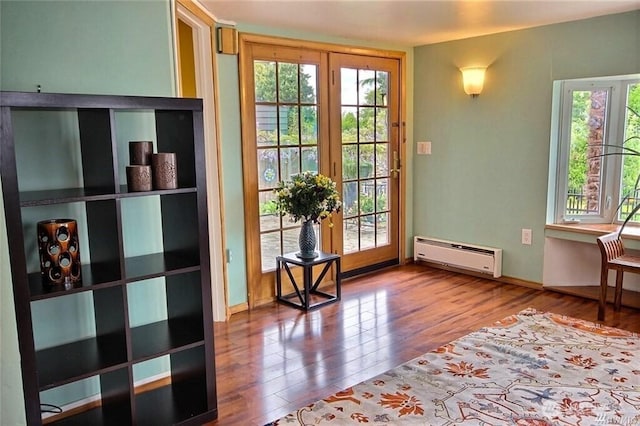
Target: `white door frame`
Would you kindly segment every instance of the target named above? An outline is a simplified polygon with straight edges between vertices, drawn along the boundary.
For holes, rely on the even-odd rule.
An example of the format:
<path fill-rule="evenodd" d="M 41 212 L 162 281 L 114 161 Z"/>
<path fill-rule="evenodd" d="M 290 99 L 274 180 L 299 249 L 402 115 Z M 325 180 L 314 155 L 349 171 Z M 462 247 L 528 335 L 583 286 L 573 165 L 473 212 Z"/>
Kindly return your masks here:
<path fill-rule="evenodd" d="M 220 172 L 220 152 L 217 119 L 216 84 L 213 69 L 214 59 L 212 30 L 213 26 L 186 8 L 181 2 L 177 0 L 172 8 L 175 12 L 174 25 L 178 18 L 193 28 L 193 38 L 197 96 L 203 99 L 205 156 L 207 189 L 210 257 L 212 288 L 212 304 L 214 321 L 226 321 L 228 317 L 228 312 L 226 300 L 227 290 L 226 279 L 227 275 L 224 249 L 224 230 L 222 213 L 223 209 Z M 179 68 L 177 28 L 175 24 L 173 29 L 174 51 L 174 59 L 177 94 L 181 96 Z M 196 2 L 190 1 L 191 5 L 199 8 L 206 16 L 211 15 Z"/>

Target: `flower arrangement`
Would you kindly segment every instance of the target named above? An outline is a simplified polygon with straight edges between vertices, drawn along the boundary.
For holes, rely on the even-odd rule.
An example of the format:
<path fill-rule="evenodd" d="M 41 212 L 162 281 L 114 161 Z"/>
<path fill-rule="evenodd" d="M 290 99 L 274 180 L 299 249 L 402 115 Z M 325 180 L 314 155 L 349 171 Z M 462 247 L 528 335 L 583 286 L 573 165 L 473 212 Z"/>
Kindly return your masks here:
<path fill-rule="evenodd" d="M 279 182 L 275 190 L 276 196 L 276 206 L 281 215 L 289 214 L 295 222 L 300 221 L 311 221 L 317 223 L 326 218 L 331 219 L 332 213 L 339 212 L 341 204 L 335 183 L 330 178 L 320 174 L 315 174 L 311 172 L 304 172 L 293 176 L 291 181 L 283 181 Z M 334 225 L 330 221 L 330 226 Z"/>

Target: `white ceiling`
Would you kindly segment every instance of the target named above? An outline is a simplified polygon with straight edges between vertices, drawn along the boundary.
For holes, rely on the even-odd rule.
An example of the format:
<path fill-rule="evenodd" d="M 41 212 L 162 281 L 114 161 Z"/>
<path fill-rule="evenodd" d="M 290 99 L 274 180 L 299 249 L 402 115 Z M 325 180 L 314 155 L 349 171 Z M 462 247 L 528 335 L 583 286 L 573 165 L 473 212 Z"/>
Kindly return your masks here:
<path fill-rule="evenodd" d="M 413 0 L 287 0 L 199 0 L 203 5 L 214 14 L 217 20 L 303 31 L 360 40 L 385 42 L 407 46 L 415 46 L 478 36 L 549 24 L 563 22 L 640 9 L 640 0 Z"/>

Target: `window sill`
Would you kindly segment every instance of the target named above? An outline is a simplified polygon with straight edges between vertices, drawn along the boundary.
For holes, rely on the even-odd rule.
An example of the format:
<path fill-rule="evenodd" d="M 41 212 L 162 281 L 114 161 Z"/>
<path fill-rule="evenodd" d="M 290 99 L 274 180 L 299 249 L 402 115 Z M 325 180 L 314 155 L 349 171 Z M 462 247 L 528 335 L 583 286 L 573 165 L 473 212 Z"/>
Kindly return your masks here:
<path fill-rule="evenodd" d="M 614 224 L 597 224 L 593 223 L 589 224 L 583 223 L 577 224 L 549 224 L 545 225 L 545 237 L 549 237 L 577 241 L 595 243 L 598 236 L 617 231 L 620 225 Z M 627 225 L 623 231 L 622 235 L 625 240 L 633 240 L 628 248 L 633 248 L 640 247 L 640 226 Z"/>

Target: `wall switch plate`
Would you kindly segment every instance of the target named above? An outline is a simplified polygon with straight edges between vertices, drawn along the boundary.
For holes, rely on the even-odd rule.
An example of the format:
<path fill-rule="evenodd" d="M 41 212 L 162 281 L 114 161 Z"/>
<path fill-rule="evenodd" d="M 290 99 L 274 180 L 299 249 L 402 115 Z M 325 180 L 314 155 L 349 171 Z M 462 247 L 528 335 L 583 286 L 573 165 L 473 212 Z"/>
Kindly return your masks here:
<path fill-rule="evenodd" d="M 430 155 L 431 153 L 431 142 L 429 141 L 426 141 L 422 142 L 417 142 L 417 154 L 422 155 Z"/>
<path fill-rule="evenodd" d="M 531 245 L 532 243 L 532 233 L 531 229 L 527 229 L 523 228 L 522 231 L 521 236 L 522 244 L 527 245 Z"/>

